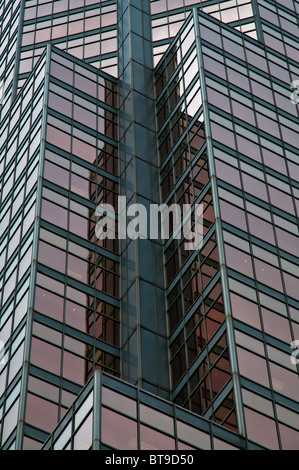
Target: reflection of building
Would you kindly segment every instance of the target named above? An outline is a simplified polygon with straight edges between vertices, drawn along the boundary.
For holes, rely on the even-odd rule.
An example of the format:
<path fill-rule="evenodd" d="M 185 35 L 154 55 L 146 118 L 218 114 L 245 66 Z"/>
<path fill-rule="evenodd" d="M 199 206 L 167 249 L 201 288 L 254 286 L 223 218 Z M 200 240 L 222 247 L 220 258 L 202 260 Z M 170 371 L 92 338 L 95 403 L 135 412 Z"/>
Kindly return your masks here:
<path fill-rule="evenodd" d="M 110 204 L 115 208 L 117 204 L 117 184 L 104 176 L 99 176 L 94 172 L 90 172 L 90 178 L 89 200 L 94 203 L 94 207 L 90 209 L 89 216 L 88 240 L 104 249 L 99 253 L 91 251 L 90 255 L 87 284 L 99 291 L 104 292 L 116 298 L 119 296 L 119 284 L 118 280 L 119 270 L 119 263 L 105 257 L 105 250 L 109 250 L 118 255 L 118 241 L 110 239 L 98 240 L 96 234 L 96 222 L 95 207 L 102 204 Z M 119 308 L 108 304 L 99 299 L 96 300 L 96 305 L 94 305 L 94 298 L 90 296 L 89 306 L 86 312 L 86 331 L 90 336 L 94 336 L 102 341 L 119 346 Z M 101 77 L 100 82 L 103 86 L 103 91 L 98 94 L 108 108 L 101 109 L 98 118 L 98 130 L 110 140 L 117 141 L 117 131 L 116 114 L 110 111 L 108 107 L 116 108 L 116 86 L 111 82 Z M 97 368 L 105 370 L 105 365 L 111 370 L 118 370 L 117 360 L 100 349 L 94 350 L 93 346 L 87 346 L 85 355 L 90 360 L 86 362 L 86 383 L 94 373 L 93 362 L 95 362 Z M 93 164 L 108 174 L 117 174 L 117 148 L 110 143 L 103 141 L 99 147 L 99 152 Z"/>
<path fill-rule="evenodd" d="M 114 129 L 116 112 L 111 98 L 105 103 L 103 99 L 115 93 L 115 80 L 58 50 L 47 48 L 36 68 L 35 79 L 25 84 L 11 111 L 18 113 L 22 105 L 27 121 L 20 120 L 20 138 L 16 140 L 17 152 L 9 154 L 16 159 L 21 184 L 16 186 L 18 197 L 5 234 L 23 217 L 24 221 L 22 234 L 18 228 L 21 257 L 18 278 L 11 277 L 11 269 L 19 258 L 17 245 L 9 252 L 5 269 L 5 293 L 2 299 L 3 311 L 8 313 L 13 306 L 10 322 L 4 324 L 14 329 L 9 343 L 23 337 L 7 366 L 2 372 L 2 385 L 6 390 L 6 396 L 16 383 L 23 384 L 20 391 L 27 403 L 25 412 L 28 429 L 40 429 L 40 439 L 58 421 L 80 389 L 97 368 L 119 375 L 119 339 L 118 258 L 116 242 L 106 247 L 99 243 L 95 236 L 95 209 L 104 197 L 111 203 L 117 194 L 117 179 L 112 162 L 116 158 L 117 144 L 115 140 L 115 130 L 103 135 L 105 128 Z M 6 156 L 4 181 L 12 167 Z M 27 371 L 22 370 L 22 357 L 31 364 Z M 103 148 L 107 165 L 98 165 L 97 157 L 103 159 Z M 3 436 L 11 415 L 3 418 Z M 19 407 L 19 397 L 11 411 Z M 31 430 L 24 443 L 31 441 Z M 38 392 L 46 386 L 44 397 Z M 48 423 L 44 416 L 52 416 Z M 6 373 L 9 381 L 5 383 Z"/>
<path fill-rule="evenodd" d="M 187 451 L 194 450 L 199 446 L 204 450 L 233 450 L 245 447 L 245 439 L 238 435 L 201 417 L 179 407 L 175 407 L 167 401 L 160 399 L 159 400 L 149 393 L 144 391 L 140 395 L 138 388 L 96 371 L 93 377 L 76 400 L 61 422 L 59 430 L 55 430 L 44 446 L 46 450 L 76 449 L 86 450 L 90 448 L 92 444 L 94 449 L 106 450 L 111 448 L 131 450 L 141 449 L 154 451 L 160 449 Z M 255 445 L 249 441 L 248 449 L 256 449 Z M 100 410 L 102 420 L 98 419 L 99 415 L 96 410 Z M 153 458 L 157 454 L 153 453 Z"/>
<path fill-rule="evenodd" d="M 8 361 L 0 366 L 0 444 L 2 448 L 44 448 L 195 449 L 243 448 L 298 449 L 298 366 L 290 361 L 291 343 L 299 337 L 298 296 L 298 107 L 292 103 L 290 83 L 298 78 L 298 45 L 297 1 L 238 0 L 234 2 L 176 0 L 82 2 L 34 2 L 0 2 L 1 24 L 0 74 L 5 88 L 1 112 L 1 216 L 0 261 L 1 307 L 0 335 Z M 98 240 L 95 233 L 97 204 L 108 203 L 117 209 L 117 195 L 126 195 L 128 203 L 204 204 L 204 238 L 200 251 L 190 251 L 172 233 L 169 240 Z M 14 71 L 14 61 L 19 64 L 19 74 Z"/>

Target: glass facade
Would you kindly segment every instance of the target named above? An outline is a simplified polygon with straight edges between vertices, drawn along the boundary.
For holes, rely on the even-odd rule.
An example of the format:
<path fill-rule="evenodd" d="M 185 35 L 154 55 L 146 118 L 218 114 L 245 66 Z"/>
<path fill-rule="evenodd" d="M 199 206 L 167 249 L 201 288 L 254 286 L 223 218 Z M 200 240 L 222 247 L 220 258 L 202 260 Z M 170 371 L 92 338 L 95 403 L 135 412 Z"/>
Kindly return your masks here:
<path fill-rule="evenodd" d="M 19 28 L 22 22 L 24 6 L 22 1 L 3 1 L 0 2 L 0 73 L 0 113 L 2 109 L 3 114 L 9 111 L 12 99 L 15 97 L 17 82 L 17 77 L 15 68 L 15 64 L 18 64 L 19 60 L 20 37 Z"/>
<path fill-rule="evenodd" d="M 67 449 L 176 450 L 209 449 L 298 449 L 298 364 L 290 359 L 299 339 L 298 252 L 299 173 L 298 168 L 298 104 L 291 95 L 299 77 L 298 50 L 298 1 L 230 0 L 223 1 L 165 0 L 114 0 L 4 1 L 0 2 L 0 188 L 0 296 L 1 300 L 0 337 L 3 357 L 0 366 L 0 447 L 4 449 L 42 449 Z M 149 208 L 151 204 L 190 205 L 192 228 L 195 223 L 195 205 L 203 207 L 203 239 L 199 249 L 189 250 L 172 225 L 168 239 L 120 239 L 122 214 L 133 202 Z M 98 207 L 106 203 L 116 209 L 115 237 L 97 237 Z M 125 208 L 119 206 L 118 196 L 127 196 Z M 184 228 L 185 220 L 181 216 L 178 228 Z"/>
<path fill-rule="evenodd" d="M 118 193 L 117 164 L 117 140 L 116 83 L 111 77 L 58 50 L 47 48 L 7 116 L 2 122 L 4 131 L 9 135 L 3 154 L 2 227 L 2 296 L 1 339 L 5 345 L 8 362 L 1 372 L 1 383 L 3 395 L 2 445 L 8 436 L 6 423 L 13 423 L 11 411 L 18 408 L 18 400 L 9 411 L 11 392 L 26 402 L 24 431 L 25 443 L 37 435 L 41 441 L 61 418 L 81 388 L 98 367 L 119 376 L 119 264 L 118 247 L 114 240 L 98 240 L 95 235 L 96 219 L 96 207 L 102 202 L 114 204 Z M 21 369 L 23 360 L 29 363 L 29 367 Z"/>
<path fill-rule="evenodd" d="M 245 439 L 232 432 L 205 419 L 195 415 L 169 402 L 120 380 L 115 379 L 97 370 L 93 377 L 79 395 L 70 409 L 44 445 L 42 450 L 123 450 L 131 451 L 138 450 L 176 450 L 180 451 L 203 450 L 240 450 L 246 448 L 252 450 L 260 450 L 264 448 L 251 442 L 246 443 Z"/>
<path fill-rule="evenodd" d="M 228 353 L 225 314 L 224 310 L 211 183 L 208 164 L 208 158 L 202 105 L 200 98 L 201 88 L 195 38 L 194 21 L 192 17 L 186 23 L 184 29 L 165 55 L 156 71 L 158 137 L 161 162 L 162 201 L 168 204 L 203 204 L 203 241 L 201 249 L 195 252 L 186 250 L 184 240 L 178 240 L 172 235 L 165 245 L 165 252 L 168 312 L 170 360 L 174 401 L 201 415 L 208 413 L 209 417 L 236 431 L 237 426 L 234 406 L 231 371 Z M 220 408 L 218 395 L 221 390 L 222 396 Z"/>
<path fill-rule="evenodd" d="M 2 120 L 1 133 L 1 140 L 5 142 L 1 152 L 2 173 L 1 178 L 1 285 L 1 336 L 4 358 L 1 362 L 1 437 L 3 444 L 16 427 L 19 407 L 23 372 L 22 367 L 26 346 L 27 315 L 32 284 L 31 269 L 34 251 L 35 217 L 38 204 L 37 200 L 39 161 L 41 157 L 41 139 L 43 116 L 43 93 L 45 81 L 45 55 L 41 60 L 31 77 L 19 94 L 12 107 Z"/>
<path fill-rule="evenodd" d="M 282 104 L 281 97 L 287 94 L 287 83 L 282 83 L 281 74 L 271 72 L 270 65 L 276 55 L 271 47 L 263 47 L 236 32 L 233 37 L 228 27 L 199 14 L 199 61 L 202 66 L 201 81 L 205 82 L 208 102 L 204 115 L 206 127 L 212 142 L 209 151 L 209 157 L 215 167 L 215 187 L 218 191 L 221 225 L 227 277 L 230 294 L 234 329 L 247 436 L 272 449 L 285 448 L 287 439 L 290 447 L 296 446 L 296 430 L 287 427 L 281 422 L 276 410 L 285 402 L 295 411 L 298 392 L 298 372 L 289 359 L 290 342 L 296 339 L 298 296 L 295 287 L 298 283 L 298 265 L 293 256 L 298 252 L 298 239 L 284 225 L 283 220 L 298 221 L 298 171 L 293 166 L 293 159 L 298 149 L 298 109 L 290 102 Z M 212 38 L 217 36 L 222 39 L 222 64 L 223 75 L 216 74 L 213 66 L 205 60 L 218 48 Z M 286 70 L 288 61 L 293 64 L 293 74 L 297 67 L 290 57 L 279 60 L 279 68 Z M 255 392 L 258 402 L 271 396 L 273 401 L 268 410 L 269 400 L 263 401 L 264 405 L 253 406 Z M 281 164 L 274 167 L 272 159 L 277 153 Z M 285 240 L 290 237 L 294 244 L 286 245 Z M 289 78 L 290 83 L 295 78 L 291 71 Z M 278 327 L 283 316 L 284 326 Z M 259 383 L 259 394 L 254 386 Z M 263 25 L 263 9 L 261 15 Z"/>

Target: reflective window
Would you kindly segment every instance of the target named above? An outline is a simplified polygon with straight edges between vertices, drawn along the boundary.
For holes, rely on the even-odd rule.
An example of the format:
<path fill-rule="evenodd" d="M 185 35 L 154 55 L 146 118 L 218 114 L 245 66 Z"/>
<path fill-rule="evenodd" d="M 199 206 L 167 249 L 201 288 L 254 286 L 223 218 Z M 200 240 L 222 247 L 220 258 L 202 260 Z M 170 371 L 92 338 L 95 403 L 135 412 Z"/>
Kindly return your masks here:
<path fill-rule="evenodd" d="M 120 415 L 102 406 L 102 417 L 101 438 L 102 442 L 117 449 L 122 450 L 132 450 L 137 449 L 137 423 L 130 419 Z"/>

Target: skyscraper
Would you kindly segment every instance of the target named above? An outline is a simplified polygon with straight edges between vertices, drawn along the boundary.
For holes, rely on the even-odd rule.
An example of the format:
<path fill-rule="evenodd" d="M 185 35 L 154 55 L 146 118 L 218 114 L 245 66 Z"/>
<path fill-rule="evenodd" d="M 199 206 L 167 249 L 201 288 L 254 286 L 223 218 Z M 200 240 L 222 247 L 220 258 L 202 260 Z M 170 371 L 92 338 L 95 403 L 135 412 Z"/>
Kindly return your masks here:
<path fill-rule="evenodd" d="M 296 349 L 299 343 L 298 284 L 298 84 L 298 1 L 231 0 L 227 1 L 149 0 L 63 0 L 55 1 L 1 1 L 1 50 L 0 54 L 1 98 L 1 227 L 0 254 L 1 310 L 0 337 L 2 348 L 0 387 L 1 448 L 10 449 L 58 448 L 131 449 L 208 449 L 235 448 L 298 449 L 298 369 Z M 121 235 L 123 221 L 130 222 L 128 207 L 141 204 L 149 215 L 152 205 L 190 206 L 191 229 L 196 222 L 195 205 L 203 207 L 203 240 L 198 250 L 187 249 L 173 225 L 167 240 L 143 233 L 136 239 Z M 99 208 L 114 208 L 117 219 L 109 236 L 98 237 Z M 118 196 L 125 196 L 125 205 L 120 207 Z M 179 229 L 186 223 L 181 216 Z"/>

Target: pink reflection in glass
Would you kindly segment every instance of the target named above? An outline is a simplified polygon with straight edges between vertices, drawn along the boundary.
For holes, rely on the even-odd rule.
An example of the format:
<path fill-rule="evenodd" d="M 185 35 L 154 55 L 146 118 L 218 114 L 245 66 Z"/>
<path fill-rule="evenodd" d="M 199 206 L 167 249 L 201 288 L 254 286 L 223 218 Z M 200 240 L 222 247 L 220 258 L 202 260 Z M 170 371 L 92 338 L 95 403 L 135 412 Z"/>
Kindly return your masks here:
<path fill-rule="evenodd" d="M 92 443 L 93 437 L 92 429 L 93 421 L 93 413 L 90 413 L 90 414 L 78 431 L 76 433 L 74 437 L 74 450 L 88 450 L 90 447 Z"/>
<path fill-rule="evenodd" d="M 255 124 L 255 120 L 253 111 L 249 108 L 234 100 L 232 100 L 233 115 L 238 118 L 254 126 Z"/>
<path fill-rule="evenodd" d="M 58 405 L 52 403 L 48 401 L 34 395 L 29 392 L 27 396 L 26 411 L 26 422 L 32 425 L 42 429 L 46 431 L 51 432 L 54 428 L 57 423 L 58 419 Z"/>
<path fill-rule="evenodd" d="M 261 327 L 260 322 L 259 314 L 258 305 L 250 301 L 235 294 L 231 293 L 231 300 L 233 316 L 243 322 L 247 324 L 251 325 L 259 329 Z"/>
<path fill-rule="evenodd" d="M 291 253 L 299 253 L 299 241 L 298 236 L 296 236 L 285 231 L 277 227 L 276 232 L 278 240 L 278 246 L 283 249 Z"/>
<path fill-rule="evenodd" d="M 285 175 L 287 175 L 286 166 L 286 160 L 276 154 L 275 153 L 263 148 L 262 150 L 263 154 L 264 160 L 265 165 L 272 169 L 273 169 Z M 288 108 L 290 107 L 289 104 L 289 100 L 288 103 Z"/>
<path fill-rule="evenodd" d="M 269 103 L 274 104 L 272 89 L 269 87 L 267 87 L 259 83 L 254 80 L 251 80 L 252 90 L 253 95 L 256 96 L 260 97 L 260 98 L 265 100 Z"/>
<path fill-rule="evenodd" d="M 228 183 L 236 187 L 241 188 L 240 174 L 238 170 L 237 169 L 232 167 L 217 159 L 215 160 L 216 168 L 216 173 L 218 178 L 223 180 Z"/>
<path fill-rule="evenodd" d="M 77 88 L 88 94 L 88 95 L 96 97 L 96 93 L 97 89 L 96 83 L 86 78 L 79 74 L 75 74 L 75 88 Z"/>
<path fill-rule="evenodd" d="M 228 67 L 227 68 L 229 82 L 240 87 L 241 85 L 242 89 L 243 89 L 249 92 L 250 92 L 249 80 L 248 79 L 246 76 Z"/>
<path fill-rule="evenodd" d="M 276 429 L 275 421 L 252 410 L 245 408 L 245 416 L 247 433 L 249 439 L 259 443 L 269 449 L 278 450 L 279 448 L 278 439 Z"/>
<path fill-rule="evenodd" d="M 70 188 L 69 187 L 69 172 L 66 170 L 53 164 L 54 163 L 48 162 L 46 159 L 45 163 L 44 172 L 44 178 L 55 183 L 56 184 L 66 189 Z"/>
<path fill-rule="evenodd" d="M 200 30 L 201 38 L 220 48 L 222 48 L 222 44 L 221 37 L 218 33 L 202 25 L 200 25 Z"/>
<path fill-rule="evenodd" d="M 247 378 L 252 380 L 259 384 L 265 385 L 265 386 L 269 387 L 268 373 L 265 359 L 264 359 L 241 348 L 237 347 L 237 351 L 239 366 L 240 374 Z"/>
<path fill-rule="evenodd" d="M 299 450 L 299 445 L 298 430 L 295 430 L 281 424 L 279 424 L 280 438 L 281 436 L 282 445 L 282 449 L 285 450 Z"/>
<path fill-rule="evenodd" d="M 235 149 L 235 140 L 233 132 L 213 122 L 211 122 L 212 134 L 212 136 L 214 140 L 224 144 L 231 148 Z"/>
<path fill-rule="evenodd" d="M 177 430 L 178 438 L 186 441 L 190 444 L 198 448 L 205 450 L 210 450 L 211 448 L 210 435 L 198 429 L 188 425 L 180 421 L 177 421 Z"/>
<path fill-rule="evenodd" d="M 279 135 L 279 127 L 277 123 L 271 119 L 259 113 L 255 113 L 257 114 L 257 121 L 259 129 L 268 133 L 272 135 Z M 273 101 L 272 97 L 270 101 Z"/>
<path fill-rule="evenodd" d="M 64 251 L 60 250 L 53 246 L 43 242 L 44 241 L 40 241 L 39 245 L 38 260 L 41 263 L 53 269 L 61 272 L 65 272 L 66 253 Z"/>
<path fill-rule="evenodd" d="M 91 30 L 100 28 L 100 15 L 98 15 L 90 18 L 86 18 L 85 21 L 85 32 Z"/>
<path fill-rule="evenodd" d="M 63 319 L 63 297 L 60 297 L 51 292 L 45 290 L 37 286 L 35 296 L 35 309 L 40 312 L 48 316 L 57 320 L 62 321 Z"/>
<path fill-rule="evenodd" d="M 251 256 L 249 254 L 236 249 L 226 244 L 225 246 L 226 260 L 228 267 L 229 267 L 241 273 L 250 277 L 253 276 Z"/>
<path fill-rule="evenodd" d="M 64 11 L 68 9 L 68 0 L 57 0 L 59 1 L 55 1 L 53 7 L 54 7 L 54 11 L 53 12 L 55 13 Z"/>
<path fill-rule="evenodd" d="M 87 239 L 88 235 L 89 224 L 88 220 L 72 212 L 70 212 L 70 231 L 75 234 L 82 237 L 82 238 Z"/>
<path fill-rule="evenodd" d="M 96 148 L 74 137 L 73 138 L 73 154 L 74 154 L 87 161 L 91 163 L 95 163 L 96 157 Z"/>
<path fill-rule="evenodd" d="M 282 286 L 280 270 L 268 264 L 263 261 L 256 259 L 254 261 L 256 272 L 256 276 L 258 281 L 277 290 L 281 292 L 283 290 Z"/>
<path fill-rule="evenodd" d="M 32 58 L 28 58 L 30 59 L 24 59 L 20 61 L 19 73 L 21 74 L 27 72 L 31 71 L 32 65 Z"/>
<path fill-rule="evenodd" d="M 261 158 L 260 149 L 258 145 L 247 139 L 238 135 L 237 134 L 237 138 L 238 148 L 239 152 L 250 157 L 251 158 L 257 161 L 261 162 Z"/>
<path fill-rule="evenodd" d="M 72 277 L 84 283 L 88 283 L 89 265 L 90 264 L 70 254 L 68 256 L 68 269 L 67 274 Z"/>
<path fill-rule="evenodd" d="M 27 8 L 25 9 L 24 20 L 34 19 L 36 15 L 36 8 L 38 7 L 34 7 L 30 8 Z"/>
<path fill-rule="evenodd" d="M 292 371 L 284 368 L 270 362 L 270 367 L 273 387 L 276 392 L 280 393 L 289 397 L 296 401 L 298 400 L 299 392 L 299 382 L 298 375 Z"/>
<path fill-rule="evenodd" d="M 61 349 L 49 344 L 34 337 L 33 336 L 31 347 L 31 357 L 30 362 L 35 365 L 39 367 L 60 376 L 61 351 Z"/>
<path fill-rule="evenodd" d="M 274 245 L 275 245 L 275 241 L 273 229 L 272 225 L 266 222 L 261 219 L 254 216 L 250 214 L 248 214 L 248 220 L 250 232 L 251 234 L 268 242 Z"/>
<path fill-rule="evenodd" d="M 130 419 L 120 415 L 102 406 L 102 417 L 101 438 L 102 442 L 119 450 L 137 450 L 137 423 Z"/>
<path fill-rule="evenodd" d="M 44 28 L 46 29 L 37 30 L 36 32 L 35 43 L 49 41 L 51 37 L 51 28 Z"/>
<path fill-rule="evenodd" d="M 79 21 L 70 22 L 69 25 L 69 35 L 80 33 L 84 33 L 83 32 L 84 27 L 83 20 L 79 20 Z"/>
<path fill-rule="evenodd" d="M 79 122 L 95 130 L 96 130 L 96 114 L 89 111 L 75 104 L 74 107 L 74 119 Z"/>
<path fill-rule="evenodd" d="M 76 174 L 72 174 L 71 179 L 71 191 L 75 192 L 81 196 L 86 198 L 90 198 L 91 194 L 90 182 L 86 179 L 82 178 Z"/>
<path fill-rule="evenodd" d="M 58 226 L 61 228 L 66 229 L 67 227 L 67 211 L 63 208 L 46 200 L 42 200 L 42 219 L 48 222 Z"/>
<path fill-rule="evenodd" d="M 289 322 L 287 318 L 281 316 L 262 307 L 262 311 L 263 323 L 265 332 L 279 339 L 288 343 L 292 341 L 290 330 Z"/>
<path fill-rule="evenodd" d="M 266 187 L 265 183 L 244 173 L 243 172 L 242 176 L 244 188 L 244 191 L 254 195 L 254 196 L 266 201 L 268 200 Z"/>
<path fill-rule="evenodd" d="M 298 133 L 282 125 L 281 124 L 281 128 L 283 139 L 285 142 L 290 144 L 296 147 L 297 149 L 298 143 Z"/>
<path fill-rule="evenodd" d="M 175 450 L 175 440 L 172 438 L 150 428 L 144 425 L 140 425 L 140 438 L 141 442 L 140 445 L 142 450 Z"/>
<path fill-rule="evenodd" d="M 38 8 L 38 15 L 36 16 L 40 17 L 44 16 L 49 15 L 52 13 L 52 8 L 53 2 L 49 2 L 44 5 L 39 5 Z M 41 3 L 40 1 L 39 3 Z"/>
<path fill-rule="evenodd" d="M 61 25 L 53 26 L 52 31 L 52 39 L 55 39 L 63 37 L 67 35 L 67 24 L 63 24 Z M 54 3 L 58 3 L 60 2 L 56 2 Z"/>
<path fill-rule="evenodd" d="M 84 47 L 84 56 L 85 58 L 90 57 L 92 57 L 100 54 L 100 44 L 99 42 L 95 42 L 97 43 L 87 44 Z"/>
<path fill-rule="evenodd" d="M 73 84 L 73 71 L 65 67 L 64 67 L 56 62 L 52 61 L 51 64 L 51 70 L 50 74 L 55 77 L 72 86 Z"/>
<path fill-rule="evenodd" d="M 47 142 L 51 143 L 56 146 L 68 152 L 70 152 L 71 144 L 71 136 L 68 134 L 58 129 L 53 127 L 50 125 L 48 125 L 47 130 Z"/>
<path fill-rule="evenodd" d="M 63 359 L 63 376 L 68 379 L 78 384 L 83 385 L 86 383 L 86 376 L 87 360 L 75 355 L 68 352 L 64 350 Z"/>
<path fill-rule="evenodd" d="M 247 227 L 245 215 L 244 211 L 222 200 L 220 200 L 220 206 L 222 219 L 232 225 L 242 229 L 246 231 Z"/>
<path fill-rule="evenodd" d="M 178 442 L 178 450 L 196 450 L 196 448 L 189 446 L 179 441 Z"/>
<path fill-rule="evenodd" d="M 22 46 L 26 46 L 34 43 L 34 32 L 30 32 L 22 35 Z"/>
<path fill-rule="evenodd" d="M 86 317 L 88 310 L 84 307 L 73 302 L 74 301 L 66 300 L 66 317 L 65 322 L 69 325 L 82 331 L 86 331 Z"/>
<path fill-rule="evenodd" d="M 115 24 L 116 24 L 116 12 L 111 12 L 101 16 L 101 22 L 102 22 L 101 26 L 104 27 L 109 26 Z"/>
<path fill-rule="evenodd" d="M 50 92 L 49 97 L 49 102 L 48 106 L 53 109 L 59 112 L 65 116 L 72 117 L 72 103 L 62 97 Z"/>
<path fill-rule="evenodd" d="M 269 186 L 269 190 L 271 202 L 273 205 L 285 211 L 295 215 L 294 210 L 293 201 L 291 196 L 271 186 Z"/>

